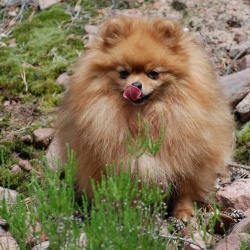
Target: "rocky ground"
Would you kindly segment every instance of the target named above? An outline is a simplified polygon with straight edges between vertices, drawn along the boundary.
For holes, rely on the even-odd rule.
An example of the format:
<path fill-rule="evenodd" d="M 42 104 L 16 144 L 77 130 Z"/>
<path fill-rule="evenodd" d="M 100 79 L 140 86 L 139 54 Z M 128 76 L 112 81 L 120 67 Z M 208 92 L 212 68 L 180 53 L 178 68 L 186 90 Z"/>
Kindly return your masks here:
<path fill-rule="evenodd" d="M 194 33 L 198 40 L 205 46 L 218 74 L 220 85 L 229 99 L 234 114 L 240 126 L 248 126 L 250 117 L 250 0 L 223 0 L 219 1 L 205 0 L 169 1 L 171 0 L 150 1 L 138 0 L 127 0 L 123 2 L 115 2 L 112 8 L 97 9 L 97 15 L 93 17 L 88 17 L 88 23 L 84 27 L 86 32 L 82 37 L 85 43 L 96 33 L 98 25 L 104 20 L 114 15 L 137 16 L 155 16 L 179 19 L 188 31 Z M 219 225 L 217 231 L 220 236 L 216 241 L 215 250 L 226 249 L 239 249 L 241 240 L 245 240 L 250 248 L 250 239 L 249 235 L 250 227 L 250 162 L 246 160 L 245 165 L 229 164 L 227 176 L 220 179 L 217 186 L 218 190 L 217 195 L 218 202 L 222 207 L 223 212 L 222 217 L 227 234 L 222 236 Z M 14 114 L 5 127 L 1 129 L 1 142 L 14 141 L 17 134 L 21 134 L 31 123 L 38 122 L 46 124 L 48 120 L 53 120 L 53 111 L 51 116 L 42 116 L 37 110 L 37 103 L 21 103 L 13 97 L 3 100 L 0 114 L 3 118 L 6 111 Z M 22 142 L 26 145 L 34 145 L 38 149 L 44 148 L 56 153 L 56 143 L 51 143 L 54 131 L 52 122 L 52 126 L 45 128 L 38 128 L 31 133 L 20 137 Z M 7 222 L 0 217 L 0 243 L 7 249 L 19 249 L 16 243 L 9 233 Z M 11 171 L 14 173 L 31 172 L 33 162 L 17 154 L 18 163 L 12 166 Z M 187 244 L 186 249 L 198 249 L 206 246 L 198 230 L 194 228 L 194 240 L 200 245 Z M 1 6 L 10 11 L 20 7 L 24 1 L 16 1 L 0 0 Z M 36 4 L 37 8 L 43 9 L 50 5 L 60 1 L 45 0 L 30 1 L 30 4 Z M 5 20 L 5 24 L 0 24 L 1 36 L 6 35 L 10 22 L 15 20 L 9 16 Z M 67 85 L 69 76 L 65 73 L 57 77 L 57 83 Z M 0 198 L 8 194 L 16 197 L 16 190 L 11 190 L 9 194 L 6 188 L 0 187 Z M 2 46 L 11 46 L 15 43 L 6 44 L 0 41 L 0 54 Z M 248 152 L 250 147 L 250 135 L 246 144 Z M 189 237 L 184 228 L 182 235 L 187 238 Z M 120 5 L 125 6 L 122 10 Z M 211 237 L 208 232 L 207 238 Z"/>

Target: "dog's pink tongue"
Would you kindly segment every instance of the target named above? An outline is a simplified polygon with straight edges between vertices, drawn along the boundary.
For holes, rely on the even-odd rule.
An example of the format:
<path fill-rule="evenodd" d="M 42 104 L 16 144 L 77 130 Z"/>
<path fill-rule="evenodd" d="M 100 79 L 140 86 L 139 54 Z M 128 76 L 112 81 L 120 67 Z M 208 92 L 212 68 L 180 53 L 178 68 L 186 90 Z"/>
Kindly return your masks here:
<path fill-rule="evenodd" d="M 142 96 L 141 90 L 138 88 L 134 86 L 131 85 L 127 87 L 123 93 L 123 97 L 130 100 L 134 101 L 140 99 Z"/>

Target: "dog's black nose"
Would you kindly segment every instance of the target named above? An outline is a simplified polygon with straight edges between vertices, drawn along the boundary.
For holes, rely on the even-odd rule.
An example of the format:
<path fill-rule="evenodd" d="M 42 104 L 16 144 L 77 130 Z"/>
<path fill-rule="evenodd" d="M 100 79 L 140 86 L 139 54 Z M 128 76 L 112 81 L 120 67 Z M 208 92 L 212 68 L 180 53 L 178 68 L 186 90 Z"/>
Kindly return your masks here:
<path fill-rule="evenodd" d="M 139 82 L 135 82 L 131 84 L 132 86 L 136 87 L 141 90 L 142 88 L 142 84 Z"/>

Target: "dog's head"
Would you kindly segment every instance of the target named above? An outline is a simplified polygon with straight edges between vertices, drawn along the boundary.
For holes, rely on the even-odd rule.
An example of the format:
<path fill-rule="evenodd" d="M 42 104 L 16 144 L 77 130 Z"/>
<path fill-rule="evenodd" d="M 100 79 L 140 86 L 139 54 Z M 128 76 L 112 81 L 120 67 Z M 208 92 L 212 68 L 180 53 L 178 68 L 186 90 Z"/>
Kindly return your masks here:
<path fill-rule="evenodd" d="M 171 20 L 136 18 L 115 18 L 106 22 L 100 29 L 99 35 L 87 46 L 92 51 L 99 53 L 99 67 L 105 76 L 109 78 L 113 88 L 118 90 L 125 100 L 137 104 L 144 104 L 149 100 L 161 99 L 161 95 L 166 90 L 168 86 L 174 83 L 176 84 L 176 80 L 185 78 L 188 66 L 188 58 L 185 52 L 185 47 L 182 43 L 183 39 L 185 40 L 185 33 L 179 24 Z"/>

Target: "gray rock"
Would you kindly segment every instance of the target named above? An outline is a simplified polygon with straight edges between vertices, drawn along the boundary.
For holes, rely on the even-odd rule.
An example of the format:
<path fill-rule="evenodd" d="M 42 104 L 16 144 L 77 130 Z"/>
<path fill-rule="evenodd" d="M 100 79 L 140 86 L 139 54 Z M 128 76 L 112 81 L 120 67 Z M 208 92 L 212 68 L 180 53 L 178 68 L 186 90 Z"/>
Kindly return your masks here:
<path fill-rule="evenodd" d="M 240 247 L 242 243 L 242 241 L 248 241 L 249 239 L 249 234 L 245 233 L 241 233 L 239 234 L 234 234 L 227 236 L 223 239 L 219 241 L 219 242 L 214 248 L 214 250 L 232 250 L 241 249 Z"/>
<path fill-rule="evenodd" d="M 219 81 L 219 85 L 221 86 L 224 93 L 228 98 L 232 107 L 235 108 L 238 103 L 250 92 L 250 68 L 243 70 L 233 74 L 227 75 L 220 77 Z"/>
<path fill-rule="evenodd" d="M 1 187 L 0 188 L 0 200 L 6 199 L 7 202 L 10 203 L 10 204 L 15 202 L 16 200 L 16 198 L 18 193 L 14 190 L 9 189 Z"/>
<path fill-rule="evenodd" d="M 48 248 L 49 248 L 49 244 L 50 246 L 49 241 L 47 241 L 40 243 L 40 244 L 33 247 L 32 250 L 44 250 Z"/>
<path fill-rule="evenodd" d="M 0 243 L 1 249 L 5 250 L 9 249 L 7 250 L 19 250 L 20 248 L 17 243 L 15 239 L 13 237 L 7 236 L 2 236 L 4 237 L 0 237 Z"/>
<path fill-rule="evenodd" d="M 50 7 L 51 6 L 55 4 L 60 2 L 62 0 L 38 0 L 39 5 L 41 10 L 43 10 Z"/>
<path fill-rule="evenodd" d="M 0 226 L 0 237 L 5 236 L 9 236 L 10 235 L 9 231 L 7 231 L 4 227 Z M 0 246 L 1 246 L 1 245 L 0 244 Z M 0 249 L 1 249 L 1 248 L 0 247 Z"/>
<path fill-rule="evenodd" d="M 239 114 L 240 118 L 241 121 L 244 122 L 248 121 L 250 118 L 250 93 L 248 93 L 246 97 L 236 106 L 236 113 Z"/>

